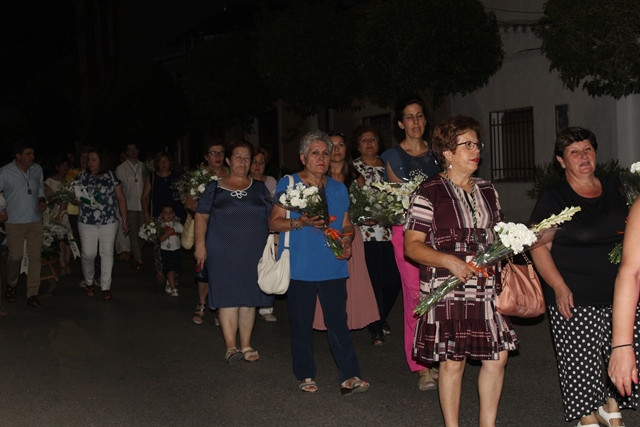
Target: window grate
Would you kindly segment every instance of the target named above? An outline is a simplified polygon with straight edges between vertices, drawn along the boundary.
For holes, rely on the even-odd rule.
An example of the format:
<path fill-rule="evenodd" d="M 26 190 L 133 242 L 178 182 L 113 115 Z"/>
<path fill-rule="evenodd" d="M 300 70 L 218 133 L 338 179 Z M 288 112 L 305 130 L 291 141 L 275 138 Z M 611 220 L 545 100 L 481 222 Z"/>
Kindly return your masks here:
<path fill-rule="evenodd" d="M 490 112 L 490 131 L 491 175 L 492 181 L 508 182 L 533 181 L 535 168 L 534 149 L 533 116 L 533 107 Z"/>

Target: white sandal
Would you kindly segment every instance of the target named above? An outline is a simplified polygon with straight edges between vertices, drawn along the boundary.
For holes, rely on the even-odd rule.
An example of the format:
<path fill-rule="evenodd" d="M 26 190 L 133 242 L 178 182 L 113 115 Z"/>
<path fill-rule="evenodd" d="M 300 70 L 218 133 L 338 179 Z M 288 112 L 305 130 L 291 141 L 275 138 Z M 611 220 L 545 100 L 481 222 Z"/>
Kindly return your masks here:
<path fill-rule="evenodd" d="M 599 422 L 607 426 L 612 427 L 611 419 L 620 419 L 622 422 L 622 417 L 620 412 L 606 412 L 601 405 L 595 415 Z M 624 426 L 624 422 L 622 425 Z"/>

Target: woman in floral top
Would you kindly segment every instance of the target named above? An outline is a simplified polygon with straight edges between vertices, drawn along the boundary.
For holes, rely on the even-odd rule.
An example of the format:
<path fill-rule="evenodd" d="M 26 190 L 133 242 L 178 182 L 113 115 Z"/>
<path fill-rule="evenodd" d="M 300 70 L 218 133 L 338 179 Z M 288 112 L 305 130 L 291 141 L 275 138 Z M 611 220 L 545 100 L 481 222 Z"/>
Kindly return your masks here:
<path fill-rule="evenodd" d="M 380 320 L 370 323 L 367 328 L 371 334 L 371 341 L 373 345 L 379 346 L 384 343 L 384 335 L 391 332 L 386 322 L 387 317 L 397 298 L 401 284 L 400 276 L 394 258 L 394 251 L 391 241 L 391 229 L 377 224 L 362 224 L 360 229 L 364 244 L 366 263 L 379 310 Z M 380 136 L 376 129 L 367 125 L 361 125 L 354 131 L 353 140 L 361 156 L 353 162 L 354 167 L 360 176 L 359 183 L 369 185 L 373 182 L 382 182 L 385 171 L 384 163 L 378 155 Z"/>
<path fill-rule="evenodd" d="M 120 181 L 108 168 L 108 160 L 105 150 L 93 148 L 89 149 L 87 169 L 77 177 L 76 194 L 80 202 L 80 208 L 78 222 L 79 232 L 82 245 L 82 270 L 88 296 L 93 296 L 94 261 L 99 247 L 101 264 L 101 273 L 100 282 L 103 300 L 112 300 L 111 289 L 114 245 L 118 224 L 117 209 L 119 209 L 122 220 L 122 230 L 125 235 L 129 232 L 126 203 Z"/>

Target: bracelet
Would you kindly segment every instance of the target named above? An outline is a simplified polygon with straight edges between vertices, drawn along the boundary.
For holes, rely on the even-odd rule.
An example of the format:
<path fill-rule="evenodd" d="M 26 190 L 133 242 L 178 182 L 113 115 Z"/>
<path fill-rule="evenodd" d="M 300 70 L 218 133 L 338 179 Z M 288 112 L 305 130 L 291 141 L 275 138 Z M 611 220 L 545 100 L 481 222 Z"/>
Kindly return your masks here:
<path fill-rule="evenodd" d="M 633 343 L 628 343 L 630 344 L 625 344 L 614 346 L 613 345 L 612 350 L 616 349 L 617 348 L 632 346 L 633 346 Z"/>

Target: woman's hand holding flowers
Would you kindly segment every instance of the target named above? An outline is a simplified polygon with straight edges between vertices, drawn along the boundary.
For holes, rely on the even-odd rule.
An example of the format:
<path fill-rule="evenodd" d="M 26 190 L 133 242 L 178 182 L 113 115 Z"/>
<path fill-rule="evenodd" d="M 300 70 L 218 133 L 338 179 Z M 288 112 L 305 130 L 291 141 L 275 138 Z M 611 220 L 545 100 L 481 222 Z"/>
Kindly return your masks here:
<path fill-rule="evenodd" d="M 464 284 L 474 276 L 476 272 L 470 265 L 454 255 L 450 255 L 450 260 L 448 268 L 451 273 L 456 277 Z"/>
<path fill-rule="evenodd" d="M 322 228 L 324 225 L 324 221 L 318 216 L 312 216 L 310 217 L 306 212 L 297 219 L 301 227 L 302 226 L 310 226 L 316 228 Z"/>

